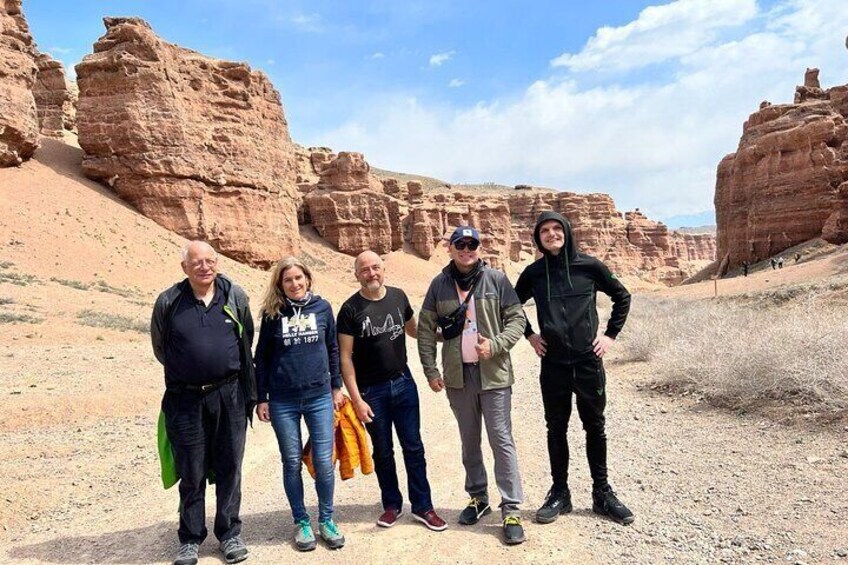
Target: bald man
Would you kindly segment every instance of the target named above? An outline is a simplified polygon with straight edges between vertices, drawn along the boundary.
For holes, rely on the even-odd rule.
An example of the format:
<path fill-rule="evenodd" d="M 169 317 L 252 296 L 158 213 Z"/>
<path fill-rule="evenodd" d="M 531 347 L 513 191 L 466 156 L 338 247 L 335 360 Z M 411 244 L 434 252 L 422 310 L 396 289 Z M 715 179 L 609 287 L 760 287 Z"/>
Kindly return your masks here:
<path fill-rule="evenodd" d="M 187 278 L 160 294 L 154 307 L 151 324 L 152 345 L 156 358 L 163 364 L 166 390 L 161 404 L 179 478 L 180 518 L 178 533 L 180 547 L 174 565 L 193 565 L 197 563 L 199 546 L 208 534 L 205 524 L 205 487 L 207 475 L 213 470 L 215 477 L 217 507 L 214 529 L 222 554 L 228 564 L 247 560 L 248 550 L 240 536 L 241 468 L 245 444 L 246 424 L 256 401 L 256 388 L 251 351 L 254 329 L 246 292 L 218 272 L 218 255 L 210 245 L 201 241 L 192 241 L 183 248 L 181 267 Z"/>
<path fill-rule="evenodd" d="M 385 271 L 382 259 L 374 252 L 364 251 L 354 261 L 354 275 L 362 287 L 343 304 L 339 312 L 337 326 L 343 379 L 358 417 L 364 422 L 372 440 L 375 467 L 381 492 L 383 511 L 376 525 L 388 528 L 395 524 L 403 512 L 403 498 L 399 488 L 393 449 L 392 432 L 393 424 L 401 445 L 407 475 L 412 517 L 433 531 L 444 531 L 448 526 L 434 511 L 429 483 L 427 479 L 424 447 L 420 435 L 420 413 L 417 387 L 408 368 L 405 335 L 417 338 L 417 322 L 406 294 L 401 289 L 384 286 Z"/>

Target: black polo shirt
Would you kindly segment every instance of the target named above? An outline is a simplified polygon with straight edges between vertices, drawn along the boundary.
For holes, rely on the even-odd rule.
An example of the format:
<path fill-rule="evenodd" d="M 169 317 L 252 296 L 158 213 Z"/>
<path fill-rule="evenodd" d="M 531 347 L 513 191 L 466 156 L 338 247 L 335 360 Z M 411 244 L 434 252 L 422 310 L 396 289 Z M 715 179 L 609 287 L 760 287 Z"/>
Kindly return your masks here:
<path fill-rule="evenodd" d="M 166 357 L 165 370 L 166 384 L 184 384 L 201 385 L 219 382 L 239 372 L 240 368 L 240 347 L 237 326 L 234 320 L 224 312 L 225 299 L 221 286 L 216 280 L 216 287 L 214 296 L 208 308 L 201 299 L 196 299 L 189 284 L 179 298 L 170 322 L 170 331 L 166 338 L 165 351 Z"/>

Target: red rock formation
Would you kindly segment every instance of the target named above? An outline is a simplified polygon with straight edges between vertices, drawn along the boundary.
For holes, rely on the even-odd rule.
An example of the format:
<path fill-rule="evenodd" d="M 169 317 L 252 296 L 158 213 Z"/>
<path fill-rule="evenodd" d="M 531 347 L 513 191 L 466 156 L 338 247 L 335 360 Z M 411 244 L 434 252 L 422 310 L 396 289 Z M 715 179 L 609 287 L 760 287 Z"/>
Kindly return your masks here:
<path fill-rule="evenodd" d="M 313 226 L 317 229 L 320 235 L 344 253 L 356 255 L 368 248 L 382 255 L 403 246 L 403 235 L 402 218 L 407 212 L 402 202 L 384 194 L 368 190 L 352 191 L 335 191 L 317 190 L 312 192 L 305 198 Z"/>
<path fill-rule="evenodd" d="M 3 0 L 0 4 L 0 167 L 19 165 L 22 161 L 30 158 L 38 146 L 38 117 L 32 89 L 37 75 L 37 67 L 35 61 L 37 54 L 27 23 L 21 10 L 21 0 Z"/>
<path fill-rule="evenodd" d="M 504 267 L 506 262 L 526 260 L 534 257 L 533 228 L 540 212 L 555 209 L 570 218 L 580 250 L 599 257 L 618 272 L 675 285 L 714 259 L 714 237 L 670 233 L 665 225 L 650 220 L 637 210 L 623 215 L 617 211 L 611 198 L 604 194 L 579 194 L 536 189 L 522 185 L 519 190 L 507 192 L 424 191 L 420 182 L 410 181 L 404 191 L 395 178 L 382 180 L 382 193 L 374 190 L 369 166 L 361 155 L 344 153 L 328 161 L 322 155 L 333 155 L 326 149 L 318 159 L 315 152 L 304 150 L 300 158 L 302 179 L 312 181 L 300 187 L 305 195 L 305 215 L 323 237 L 343 252 L 354 255 L 368 248 L 381 253 L 399 249 L 406 240 L 418 254 L 429 260 L 438 246 L 445 245 L 450 234 L 457 225 L 474 225 L 481 233 L 483 259 L 496 267 Z"/>
<path fill-rule="evenodd" d="M 118 194 L 156 222 L 188 238 L 204 238 L 224 254 L 249 264 L 265 266 L 299 249 L 296 212 L 299 197 L 295 185 L 296 174 L 295 155 L 278 94 L 265 75 L 244 64 L 216 60 L 160 40 L 145 21 L 135 18 L 104 18 L 107 33 L 94 44 L 94 52 L 76 66 L 80 94 L 77 118 L 80 145 L 84 149 L 83 170 L 88 177 L 108 182 Z"/>
<path fill-rule="evenodd" d="M 76 132 L 76 112 L 79 96 L 79 90 L 76 81 L 67 81 L 68 91 L 68 98 L 63 106 L 63 123 L 66 130 Z"/>
<path fill-rule="evenodd" d="M 38 70 L 37 79 L 33 88 L 33 94 L 36 102 L 40 131 L 42 135 L 61 138 L 65 129 L 65 110 L 71 99 L 64 68 L 61 62 L 55 60 L 47 54 L 38 54 L 37 62 Z"/>
<path fill-rule="evenodd" d="M 350 192 L 364 190 L 371 190 L 377 192 L 383 192 L 382 184 L 375 176 L 370 173 L 370 166 L 365 160 L 361 153 L 349 152 L 340 152 L 336 157 L 321 167 L 319 173 L 321 177 L 316 188 L 337 191 Z"/>
<path fill-rule="evenodd" d="M 817 86 L 817 74 L 809 70 L 804 85 L 797 88 L 797 103 L 764 107 L 751 115 L 745 123 L 737 152 L 726 156 L 718 166 L 715 198 L 718 258 L 727 258 L 727 268 L 737 267 L 744 261 L 762 260 L 797 244 L 820 236 L 837 243 L 848 239 L 848 233 L 845 229 L 845 199 L 843 185 L 848 179 L 848 126 L 845 121 L 848 110 L 848 85 L 824 90 Z"/>

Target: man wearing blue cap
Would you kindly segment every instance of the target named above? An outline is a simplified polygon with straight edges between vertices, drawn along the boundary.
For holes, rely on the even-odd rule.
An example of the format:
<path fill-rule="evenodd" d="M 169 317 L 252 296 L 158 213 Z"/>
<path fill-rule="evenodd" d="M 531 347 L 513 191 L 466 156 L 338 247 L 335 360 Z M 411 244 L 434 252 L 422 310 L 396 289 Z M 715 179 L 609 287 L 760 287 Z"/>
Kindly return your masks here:
<path fill-rule="evenodd" d="M 495 463 L 495 479 L 501 498 L 504 540 L 508 544 L 521 544 L 525 539 L 518 506 L 524 500 L 511 424 L 511 387 L 514 381 L 509 351 L 521 338 L 526 322 L 518 296 L 504 273 L 490 268 L 479 258 L 480 236 L 475 228 L 464 226 L 456 228 L 449 240 L 451 261 L 431 283 L 422 306 L 418 327 L 418 349 L 425 375 L 432 390 L 438 392 L 445 389 L 460 431 L 463 464 L 466 472 L 465 489 L 471 498 L 459 518 L 459 524 L 471 525 L 490 512 L 487 475 L 481 449 L 481 434 L 484 421 Z M 439 329 L 443 339 L 441 373 L 436 363 L 436 346 Z"/>

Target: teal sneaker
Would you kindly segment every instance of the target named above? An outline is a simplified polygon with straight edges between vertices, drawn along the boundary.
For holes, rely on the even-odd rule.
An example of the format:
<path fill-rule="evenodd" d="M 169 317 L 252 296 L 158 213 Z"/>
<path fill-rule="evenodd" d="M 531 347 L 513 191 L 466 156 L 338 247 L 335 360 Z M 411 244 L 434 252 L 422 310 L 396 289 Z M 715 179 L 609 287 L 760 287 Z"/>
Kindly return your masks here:
<path fill-rule="evenodd" d="M 305 552 L 314 550 L 317 545 L 317 541 L 308 518 L 296 523 L 295 537 L 294 539 L 297 550 Z"/>
<path fill-rule="evenodd" d="M 345 539 L 335 523 L 331 518 L 327 520 L 319 523 L 319 533 L 322 538 L 330 549 L 339 549 L 343 547 L 345 543 Z"/>

